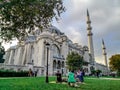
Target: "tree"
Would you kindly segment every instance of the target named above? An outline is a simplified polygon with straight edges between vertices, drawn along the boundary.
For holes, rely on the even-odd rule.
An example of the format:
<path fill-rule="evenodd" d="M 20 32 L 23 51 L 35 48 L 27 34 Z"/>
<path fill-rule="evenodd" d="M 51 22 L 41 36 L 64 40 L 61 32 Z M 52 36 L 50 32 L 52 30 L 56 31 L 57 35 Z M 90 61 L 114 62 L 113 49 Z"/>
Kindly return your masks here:
<path fill-rule="evenodd" d="M 1 0 L 0 3 L 0 26 L 1 24 L 0 36 L 3 40 L 8 41 L 12 40 L 13 38 L 17 38 L 19 41 L 24 40 L 24 39 L 28 34 L 33 32 L 35 28 L 40 28 L 42 30 L 44 28 L 48 27 L 54 16 L 55 17 L 57 21 L 60 16 L 65 10 L 62 0 Z"/>
<path fill-rule="evenodd" d="M 120 54 L 115 54 L 117 55 L 112 55 L 110 59 L 109 58 L 110 62 L 109 63 L 111 71 L 112 70 L 114 70 L 118 72 L 118 75 L 120 75 Z"/>
<path fill-rule="evenodd" d="M 68 65 L 68 69 L 73 70 L 79 69 L 80 68 L 81 70 L 83 63 L 83 57 L 81 57 L 78 53 L 72 52 L 68 54 L 66 64 Z"/>
<path fill-rule="evenodd" d="M 3 46 L 2 47 L 0 42 L 0 63 L 3 63 L 4 61 L 3 57 L 5 53 L 5 50 Z"/>

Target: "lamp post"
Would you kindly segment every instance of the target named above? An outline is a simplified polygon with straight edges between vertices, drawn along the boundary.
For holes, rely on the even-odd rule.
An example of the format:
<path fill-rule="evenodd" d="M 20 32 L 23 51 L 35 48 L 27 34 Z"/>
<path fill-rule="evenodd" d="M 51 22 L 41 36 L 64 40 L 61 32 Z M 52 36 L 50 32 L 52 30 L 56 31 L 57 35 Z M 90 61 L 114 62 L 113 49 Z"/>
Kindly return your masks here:
<path fill-rule="evenodd" d="M 50 44 L 47 42 L 45 42 L 45 43 L 47 50 L 47 58 L 46 71 L 46 83 L 48 83 L 49 82 L 48 77 L 48 62 L 49 52 L 49 48 Z"/>

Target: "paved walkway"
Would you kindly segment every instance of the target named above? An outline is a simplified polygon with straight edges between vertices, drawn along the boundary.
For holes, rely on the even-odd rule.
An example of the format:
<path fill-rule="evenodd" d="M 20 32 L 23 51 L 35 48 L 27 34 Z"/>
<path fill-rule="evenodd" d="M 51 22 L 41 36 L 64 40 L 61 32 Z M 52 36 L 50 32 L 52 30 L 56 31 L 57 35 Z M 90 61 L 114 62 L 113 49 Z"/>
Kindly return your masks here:
<path fill-rule="evenodd" d="M 120 78 L 105 78 L 99 77 L 101 78 L 86 78 L 89 79 L 101 79 L 112 80 L 120 80 Z"/>

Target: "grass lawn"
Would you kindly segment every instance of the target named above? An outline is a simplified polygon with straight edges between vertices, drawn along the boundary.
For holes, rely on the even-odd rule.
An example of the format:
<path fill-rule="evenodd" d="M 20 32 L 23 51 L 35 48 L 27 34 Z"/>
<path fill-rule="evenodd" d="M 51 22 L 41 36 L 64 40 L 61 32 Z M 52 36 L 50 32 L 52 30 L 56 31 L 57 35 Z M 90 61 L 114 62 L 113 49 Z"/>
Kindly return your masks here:
<path fill-rule="evenodd" d="M 27 77 L 25 78 L 0 78 L 0 90 L 120 90 L 120 78 L 119 80 L 117 79 L 100 78 L 91 78 L 87 77 L 83 78 L 85 79 L 85 84 L 80 84 L 80 87 L 78 88 L 70 87 L 66 84 L 62 84 L 48 83 L 50 84 L 45 83 L 45 77 Z M 50 77 L 49 79 L 50 83 L 51 81 L 55 81 L 55 77 Z"/>

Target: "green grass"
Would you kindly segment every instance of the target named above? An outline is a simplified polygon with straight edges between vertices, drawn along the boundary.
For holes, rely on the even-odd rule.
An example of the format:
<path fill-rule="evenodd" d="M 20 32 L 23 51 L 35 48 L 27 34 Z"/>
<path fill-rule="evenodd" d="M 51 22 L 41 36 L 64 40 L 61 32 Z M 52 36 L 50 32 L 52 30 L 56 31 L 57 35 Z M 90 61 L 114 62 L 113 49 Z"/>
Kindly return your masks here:
<path fill-rule="evenodd" d="M 85 84 L 80 84 L 80 87 L 78 88 L 70 87 L 66 84 L 62 84 L 48 83 L 49 84 L 45 83 L 45 77 L 27 77 L 25 78 L 0 78 L 0 90 L 120 90 L 120 80 L 103 79 L 102 78 L 98 79 L 100 78 L 93 78 L 85 77 Z M 55 77 L 50 77 L 49 79 L 50 83 L 51 81 L 55 81 Z"/>

